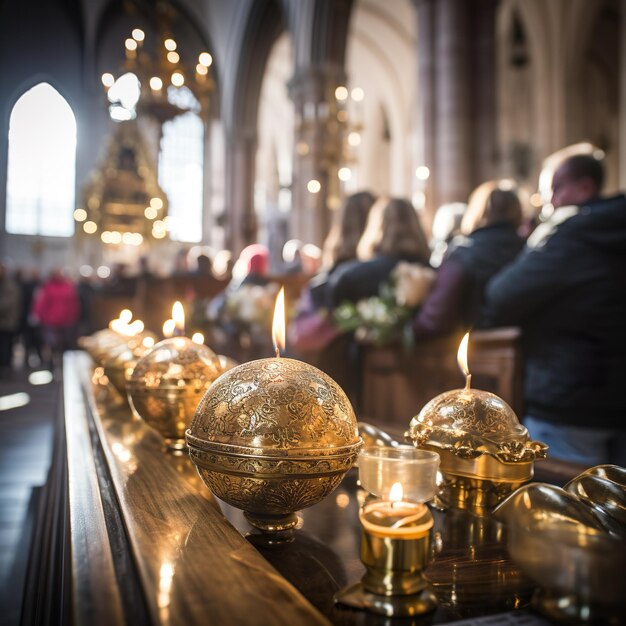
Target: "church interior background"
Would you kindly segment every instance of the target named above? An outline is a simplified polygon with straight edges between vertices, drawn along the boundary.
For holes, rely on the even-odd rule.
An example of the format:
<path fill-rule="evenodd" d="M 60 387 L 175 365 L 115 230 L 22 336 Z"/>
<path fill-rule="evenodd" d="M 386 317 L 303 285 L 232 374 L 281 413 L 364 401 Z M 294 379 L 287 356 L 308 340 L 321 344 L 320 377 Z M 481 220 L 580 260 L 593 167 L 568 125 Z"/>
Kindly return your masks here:
<path fill-rule="evenodd" d="M 525 195 L 525 221 L 548 218 L 552 209 L 539 176 L 551 154 L 574 143 L 604 159 L 606 195 L 626 189 L 626 0 L 0 0 L 0 265 L 44 276 L 57 267 L 93 291 L 87 326 L 72 330 L 85 335 L 102 328 L 124 307 L 145 321 L 146 329 L 159 334 L 175 300 L 198 304 L 213 335 L 200 338 L 219 355 L 244 362 L 273 355 L 267 314 L 258 344 L 249 328 L 228 338 L 211 315 L 211 299 L 224 292 L 231 276 L 217 265 L 223 251 L 234 259 L 251 243 L 268 246 L 271 280 L 285 279 L 291 312 L 309 276 L 293 274 L 281 251 L 290 240 L 322 247 L 347 198 L 360 191 L 409 201 L 430 239 L 437 208 L 463 202 L 483 180 L 515 179 Z M 0 380 L 0 613 L 11 624 L 69 623 L 32 617 L 41 605 L 57 617 L 82 598 L 63 575 L 73 563 L 58 556 L 71 543 L 66 533 L 70 512 L 68 479 L 89 475 L 64 446 L 81 428 L 66 427 L 91 415 L 83 462 L 114 442 L 107 460 L 124 478 L 115 487 L 125 496 L 143 480 L 163 479 L 165 510 L 117 524 L 131 529 L 129 544 L 154 524 L 156 540 L 138 547 L 109 546 L 110 525 L 99 538 L 115 558 L 133 553 L 151 584 L 128 588 L 146 591 L 146 601 L 122 607 L 123 620 L 106 617 L 117 608 L 95 593 L 100 613 L 84 610 L 90 624 L 144 623 L 207 624 L 203 602 L 215 601 L 216 623 L 327 623 L 287 584 L 270 568 L 241 536 L 219 535 L 216 548 L 201 541 L 223 523 L 192 465 L 163 454 L 157 434 L 131 416 L 123 387 L 117 397 L 100 363 L 77 350 L 66 352 L 64 366 L 41 358 L 35 372 L 20 344 L 22 365 Z M 446 335 L 409 351 L 398 341 L 391 347 L 346 342 L 319 367 L 344 385 L 357 414 L 404 433 L 411 418 L 431 397 L 463 384 L 454 356 L 459 338 Z M 473 333 L 474 381 L 506 399 L 522 418 L 522 330 L 499 327 Z M 349 548 L 350 583 L 361 575 L 356 479 L 348 479 L 324 506 L 307 508 L 306 525 L 324 528 L 325 545 L 312 541 L 313 563 Z M 212 583 L 182 589 L 197 544 L 204 550 L 201 571 Z M 500 571 L 479 596 L 500 600 L 516 577 Z M 245 575 L 220 596 L 224 581 L 212 579 L 241 567 L 227 559 L 242 549 Z M 179 262 L 204 254 L 214 262 L 210 283 Z M 456 537 L 492 540 L 483 517 L 462 527 Z M 186 506 L 209 525 L 187 528 L 187 510 L 165 496 L 182 492 Z M 539 478 L 563 486 L 567 474 L 557 459 Z M 277 621 L 259 622 L 252 602 L 260 602 Z M 246 521 L 231 507 L 225 515 L 240 531 Z M 262 294 L 264 314 L 275 304 L 272 286 Z M 70 547 L 80 556 L 91 547 L 92 536 Z M 596 580 L 625 580 L 604 567 Z M 32 545 L 54 557 L 33 561 Z M 99 560 L 86 577 L 106 575 Z M 121 274 L 130 280 L 117 290 L 114 278 Z M 32 584 L 45 578 L 46 595 Z M 233 353 L 211 342 L 221 337 Z M 177 557 L 160 558 L 163 545 Z M 139 616 L 147 604 L 154 619 Z M 623 532 L 624 481 L 620 490 Z M 130 317 L 112 321 L 129 328 Z M 170 335 L 181 329 L 170 319 Z M 180 610 L 169 613 L 171 597 Z M 352 526 L 340 524 L 351 512 Z"/>
<path fill-rule="evenodd" d="M 0 228 L 2 253 L 21 266 L 65 266 L 89 274 L 122 262 L 133 268 L 144 255 L 157 272 L 170 272 L 177 249 L 199 245 L 236 252 L 255 240 L 277 249 L 290 237 L 321 245 L 344 196 L 360 189 L 409 198 L 429 225 L 436 207 L 447 202 L 462 202 L 479 182 L 496 177 L 515 177 L 532 196 L 544 157 L 566 145 L 588 140 L 606 153 L 609 192 L 626 183 L 624 56 L 624 9 L 619 0 L 456 0 L 254 1 L 148 2 L 63 1 L 35 2 L 4 2 L 1 34 Z M 135 177 L 137 198 L 113 198 L 109 177 Z M 20 160 L 35 139 L 41 148 L 36 159 Z M 150 88 L 151 72 L 163 86 Z M 163 40 L 170 39 L 175 49 L 165 49 Z"/>

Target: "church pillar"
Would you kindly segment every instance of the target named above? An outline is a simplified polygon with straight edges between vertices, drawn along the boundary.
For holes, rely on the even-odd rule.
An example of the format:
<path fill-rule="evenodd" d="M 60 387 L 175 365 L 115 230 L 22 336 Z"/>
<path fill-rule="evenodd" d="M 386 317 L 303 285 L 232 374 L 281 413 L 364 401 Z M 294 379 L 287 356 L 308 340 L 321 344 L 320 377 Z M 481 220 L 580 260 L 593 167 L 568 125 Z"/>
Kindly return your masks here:
<path fill-rule="evenodd" d="M 255 161 L 257 145 L 256 129 L 248 129 L 242 127 L 231 129 L 228 133 L 226 161 L 226 184 L 225 195 L 229 200 L 229 204 L 226 208 L 227 221 L 225 225 L 226 237 L 230 249 L 238 253 L 247 245 L 256 241 L 257 233 L 257 226 L 254 205 Z"/>
<path fill-rule="evenodd" d="M 352 0 L 299 0 L 293 4 L 290 23 L 292 38 L 296 42 L 294 75 L 289 82 L 289 91 L 295 107 L 294 145 L 295 149 L 292 183 L 292 205 L 289 235 L 317 245 L 322 244 L 330 228 L 334 212 L 341 204 L 338 171 L 341 164 L 344 134 L 347 118 L 342 102 L 336 99 L 335 88 L 346 84 L 345 65 L 345 53 Z M 315 183 L 319 183 L 319 192 Z"/>
<path fill-rule="evenodd" d="M 432 171 L 426 190 L 427 209 L 432 213 L 441 203 L 465 201 L 473 188 L 485 179 L 493 176 L 495 144 L 495 0 L 414 0 L 417 8 L 418 30 L 417 44 L 418 64 L 419 117 L 422 121 L 425 163 Z"/>
<path fill-rule="evenodd" d="M 292 209 L 290 229 L 291 236 L 318 245 L 323 243 L 331 224 L 331 211 L 339 207 L 339 180 L 337 174 L 341 163 L 344 123 L 342 119 L 342 112 L 335 97 L 336 86 L 345 84 L 345 75 L 339 71 L 329 71 L 319 66 L 298 70 L 290 82 L 290 92 L 295 108 L 295 124 L 294 141 L 295 149 L 292 185 Z"/>

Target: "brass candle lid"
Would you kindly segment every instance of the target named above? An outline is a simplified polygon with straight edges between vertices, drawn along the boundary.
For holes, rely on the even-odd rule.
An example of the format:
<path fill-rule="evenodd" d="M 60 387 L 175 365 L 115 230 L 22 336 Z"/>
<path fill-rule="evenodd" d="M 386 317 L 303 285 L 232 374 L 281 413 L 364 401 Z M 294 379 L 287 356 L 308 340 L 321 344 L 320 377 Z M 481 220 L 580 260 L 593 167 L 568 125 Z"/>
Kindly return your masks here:
<path fill-rule="evenodd" d="M 411 420 L 408 435 L 416 446 L 440 452 L 442 473 L 497 483 L 519 483 L 533 478 L 533 461 L 546 457 L 548 447 L 541 442 L 531 440 L 528 431 L 519 421 L 514 411 L 504 400 L 492 393 L 470 388 L 471 377 L 467 363 L 467 347 L 469 334 L 465 334 L 457 356 L 461 368 L 466 376 L 466 386 L 440 394 L 427 403 L 416 417 Z"/>

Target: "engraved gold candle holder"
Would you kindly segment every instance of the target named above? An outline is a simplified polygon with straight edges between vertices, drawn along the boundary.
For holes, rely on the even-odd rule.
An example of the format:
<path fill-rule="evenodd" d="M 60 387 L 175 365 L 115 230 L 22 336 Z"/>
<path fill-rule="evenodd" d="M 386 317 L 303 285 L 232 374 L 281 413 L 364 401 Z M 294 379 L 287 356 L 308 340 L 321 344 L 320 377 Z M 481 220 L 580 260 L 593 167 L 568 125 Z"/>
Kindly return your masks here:
<path fill-rule="evenodd" d="M 436 451 L 441 455 L 441 471 L 443 480 L 438 498 L 444 506 L 468 509 L 478 514 L 485 514 L 514 490 L 533 477 L 535 460 L 546 458 L 548 447 L 544 443 L 532 440 L 526 428 L 521 424 L 512 408 L 503 400 L 493 393 L 471 388 L 471 377 L 467 363 L 467 345 L 469 334 L 461 342 L 458 356 L 459 364 L 466 377 L 466 387 L 442 393 L 434 398 L 424 406 L 418 415 L 411 420 L 406 436 L 419 448 Z"/>
<path fill-rule="evenodd" d="M 200 399 L 222 372 L 220 363 L 216 354 L 206 346 L 198 344 L 183 336 L 169 338 L 158 343 L 150 350 L 134 365 L 132 373 L 126 383 L 126 387 L 132 411 L 162 435 L 166 451 L 176 454 L 182 454 L 185 450 L 185 431 L 190 424 Z"/>

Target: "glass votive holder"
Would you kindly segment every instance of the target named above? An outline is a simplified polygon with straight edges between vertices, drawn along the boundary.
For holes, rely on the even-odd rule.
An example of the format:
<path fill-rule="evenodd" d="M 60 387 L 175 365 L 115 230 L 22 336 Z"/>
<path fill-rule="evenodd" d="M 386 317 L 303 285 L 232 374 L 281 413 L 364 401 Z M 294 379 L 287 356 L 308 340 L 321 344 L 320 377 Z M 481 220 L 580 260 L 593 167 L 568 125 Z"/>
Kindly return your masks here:
<path fill-rule="evenodd" d="M 440 458 L 436 452 L 418 449 L 409 445 L 393 447 L 368 447 L 361 450 L 358 460 L 360 484 L 363 488 L 371 494 L 380 498 L 388 498 L 392 487 L 396 482 L 402 485 L 404 499 L 422 503 L 431 500 L 436 492 L 436 479 Z"/>

